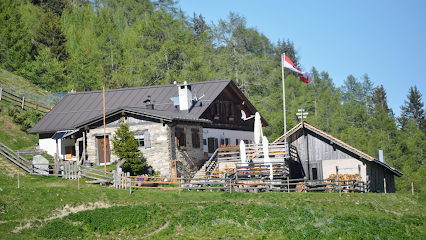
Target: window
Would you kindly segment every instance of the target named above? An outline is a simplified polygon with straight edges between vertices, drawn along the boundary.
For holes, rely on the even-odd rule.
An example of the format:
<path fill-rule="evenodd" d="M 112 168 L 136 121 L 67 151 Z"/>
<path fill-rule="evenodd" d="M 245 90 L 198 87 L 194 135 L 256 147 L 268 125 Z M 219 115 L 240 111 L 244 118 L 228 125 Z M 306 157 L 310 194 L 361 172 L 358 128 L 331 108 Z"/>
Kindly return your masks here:
<path fill-rule="evenodd" d="M 200 148 L 200 142 L 199 129 L 191 129 L 192 137 L 192 144 L 193 148 Z"/>
<path fill-rule="evenodd" d="M 145 145 L 144 134 L 135 134 L 135 138 L 138 142 L 138 146 L 141 147 L 145 147 Z"/>
<path fill-rule="evenodd" d="M 240 143 L 240 139 L 236 139 L 236 145 L 239 145 Z"/>
<path fill-rule="evenodd" d="M 141 148 L 149 148 L 151 147 L 150 136 L 148 132 L 138 133 L 137 131 L 135 134 L 135 139 L 136 139 L 138 143 L 138 147 Z"/>
<path fill-rule="evenodd" d="M 186 135 L 184 131 L 184 128 L 176 128 L 175 133 L 176 148 L 177 147 L 185 147 L 186 145 Z"/>

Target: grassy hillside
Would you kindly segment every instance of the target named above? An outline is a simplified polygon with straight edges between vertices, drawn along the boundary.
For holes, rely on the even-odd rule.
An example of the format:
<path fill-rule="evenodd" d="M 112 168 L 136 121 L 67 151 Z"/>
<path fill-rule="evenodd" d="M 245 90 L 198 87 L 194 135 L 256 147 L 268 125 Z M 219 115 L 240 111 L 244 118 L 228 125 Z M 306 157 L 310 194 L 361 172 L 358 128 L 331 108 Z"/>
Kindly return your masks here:
<path fill-rule="evenodd" d="M 9 103 L 4 101 L 0 101 L 0 141 L 9 147 L 15 150 L 23 148 L 29 148 L 34 146 L 34 144 L 38 142 L 38 135 L 28 135 L 25 130 L 16 120 L 16 116 L 21 116 L 27 113 Z M 29 94 L 32 96 L 48 97 L 51 93 L 45 91 L 21 77 L 13 74 L 0 68 L 0 87 L 4 87 L 6 91 L 9 91 L 9 86 L 13 93 L 20 95 Z M 12 110 L 15 114 L 9 114 Z"/>
<path fill-rule="evenodd" d="M 257 239 L 406 239 L 426 239 L 426 195 L 380 194 L 343 194 L 340 198 L 338 193 L 259 193 L 183 192 L 168 190 L 136 190 L 131 194 L 127 191 L 86 184 L 80 179 L 80 191 L 77 180 L 65 180 L 58 178 L 21 175 L 21 188 L 17 189 L 17 177 L 4 168 L 0 159 L 0 236 L 5 239 L 137 239 L 145 238 L 154 239 L 194 239 L 207 238 L 216 239 L 227 238 L 240 239 L 244 238 Z"/>
<path fill-rule="evenodd" d="M 5 70 L 0 68 L 0 83 L 3 84 L 21 89 L 23 91 L 37 95 L 45 97 L 49 97 L 50 93 L 42 89 L 36 85 L 30 82 L 26 79 L 24 78 L 11 73 Z"/>
<path fill-rule="evenodd" d="M 14 122 L 13 117 L 9 115 L 9 110 L 10 112 L 12 108 L 16 109 L 17 113 L 21 115 L 25 114 L 9 103 L 2 101 L 0 103 L 0 141 L 7 146 L 15 150 L 18 150 L 24 148 L 30 148 L 34 146 L 38 141 L 38 135 L 32 135 L 28 134 L 23 130 L 21 125 Z"/>

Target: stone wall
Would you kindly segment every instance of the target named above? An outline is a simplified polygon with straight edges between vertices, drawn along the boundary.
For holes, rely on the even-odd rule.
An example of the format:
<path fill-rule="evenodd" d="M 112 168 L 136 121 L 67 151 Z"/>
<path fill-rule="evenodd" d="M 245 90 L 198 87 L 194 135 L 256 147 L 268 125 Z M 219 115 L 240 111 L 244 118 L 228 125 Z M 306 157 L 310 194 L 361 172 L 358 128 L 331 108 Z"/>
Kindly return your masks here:
<path fill-rule="evenodd" d="M 132 117 L 127 117 L 126 121 L 129 125 L 129 129 L 136 134 L 140 134 L 149 135 L 150 147 L 139 147 L 148 165 L 152 167 L 156 171 L 160 172 L 160 176 L 170 176 L 170 154 L 169 150 L 170 140 L 170 133 L 169 126 L 160 123 L 139 119 Z M 99 163 L 97 137 L 103 137 L 104 130 L 102 126 L 101 126 L 88 130 L 87 137 L 87 158 L 89 162 L 98 165 Z M 117 156 L 112 153 L 113 145 L 110 139 L 115 135 L 115 131 L 118 127 L 118 120 L 116 120 L 106 125 L 106 134 L 109 138 L 111 146 L 111 162 L 116 162 L 119 160 Z"/>
<path fill-rule="evenodd" d="M 178 176 L 192 177 L 204 163 L 208 159 L 204 159 L 203 142 L 203 129 L 200 125 L 194 124 L 165 124 L 128 116 L 125 121 L 129 124 L 129 129 L 136 134 L 143 134 L 146 140 L 148 135 L 149 142 L 148 146 L 139 148 L 148 165 L 153 168 L 154 171 L 159 172 L 161 176 L 170 177 L 171 173 L 170 166 L 170 160 L 178 160 L 177 167 Z M 98 126 L 87 131 L 87 161 L 99 166 L 98 148 L 97 138 L 103 138 L 104 126 Z M 111 140 L 114 135 L 117 128 L 119 119 L 106 124 L 106 134 L 110 140 L 111 152 L 111 162 L 117 162 L 119 158 L 112 153 L 113 147 Z M 185 150 L 181 151 L 176 145 L 175 136 L 176 132 L 176 128 L 184 129 L 186 140 Z M 193 147 L 192 134 L 193 130 L 198 130 L 199 143 L 199 147 Z M 82 140 L 80 137 L 76 142 Z"/>
<path fill-rule="evenodd" d="M 204 163 L 207 159 L 204 158 L 203 143 L 203 129 L 200 125 L 192 124 L 178 124 L 170 128 L 172 129 L 170 133 L 171 140 L 171 156 L 173 160 L 178 160 L 177 167 L 177 172 L 178 176 L 191 177 L 195 174 Z M 186 142 L 184 150 L 182 150 L 178 147 L 176 147 L 176 143 L 175 138 L 176 128 L 180 128 L 183 129 L 186 136 Z M 192 130 L 198 130 L 199 143 L 199 147 L 193 147 Z"/>

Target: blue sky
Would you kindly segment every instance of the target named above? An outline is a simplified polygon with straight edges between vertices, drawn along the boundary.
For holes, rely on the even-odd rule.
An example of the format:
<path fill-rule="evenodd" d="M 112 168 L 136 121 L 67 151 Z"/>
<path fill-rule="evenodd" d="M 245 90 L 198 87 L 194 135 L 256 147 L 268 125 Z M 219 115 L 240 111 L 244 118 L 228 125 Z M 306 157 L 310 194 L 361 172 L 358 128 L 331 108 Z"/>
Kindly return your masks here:
<path fill-rule="evenodd" d="M 313 66 L 319 71 L 327 71 L 337 86 L 341 86 L 348 75 L 352 74 L 359 79 L 364 73 L 368 74 L 375 86 L 383 85 L 387 92 L 388 103 L 398 117 L 400 113 L 400 107 L 403 103 L 410 87 L 415 85 L 423 95 L 423 102 L 426 102 L 426 80 L 423 72 L 426 62 L 426 1 L 421 0 L 399 1 L 388 0 L 384 1 L 292 1 L 216 0 L 212 1 L 192 0 L 180 0 L 179 5 L 187 15 L 192 16 L 193 12 L 203 15 L 207 23 L 216 22 L 221 18 L 226 19 L 230 11 L 246 17 L 247 27 L 255 27 L 272 41 L 276 43 L 278 39 L 290 39 L 298 50 L 301 57 L 300 62 L 304 70 L 310 70 Z"/>

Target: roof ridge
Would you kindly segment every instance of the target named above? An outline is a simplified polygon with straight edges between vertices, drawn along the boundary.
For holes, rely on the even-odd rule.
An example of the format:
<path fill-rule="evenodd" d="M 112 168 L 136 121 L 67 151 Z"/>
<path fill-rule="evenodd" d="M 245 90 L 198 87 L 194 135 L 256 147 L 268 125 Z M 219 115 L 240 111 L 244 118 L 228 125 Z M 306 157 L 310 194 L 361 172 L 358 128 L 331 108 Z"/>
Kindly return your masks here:
<path fill-rule="evenodd" d="M 109 89 L 105 89 L 105 92 L 119 91 L 123 91 L 137 89 L 156 88 L 163 87 L 176 86 L 184 83 L 177 83 L 175 84 L 157 85 L 147 86 L 133 87 L 125 88 Z M 87 91 L 75 92 L 71 92 L 66 94 L 65 97 L 68 95 L 87 94 L 98 93 L 96 92 L 103 93 L 103 90 L 95 90 L 93 91 Z M 227 79 L 223 80 L 213 80 L 209 81 L 193 82 L 188 82 L 189 85 L 198 84 L 210 83 L 215 82 L 221 82 L 232 81 L 232 79 Z"/>

